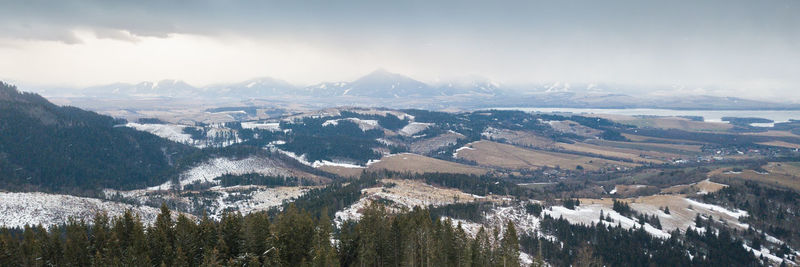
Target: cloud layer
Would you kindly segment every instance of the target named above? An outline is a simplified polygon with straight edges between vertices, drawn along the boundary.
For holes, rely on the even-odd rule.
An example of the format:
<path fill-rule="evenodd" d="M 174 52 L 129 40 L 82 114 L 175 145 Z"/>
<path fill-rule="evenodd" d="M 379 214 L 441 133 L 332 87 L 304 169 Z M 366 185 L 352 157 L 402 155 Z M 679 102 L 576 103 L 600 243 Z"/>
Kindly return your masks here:
<path fill-rule="evenodd" d="M 258 76 L 272 76 L 300 84 L 307 84 L 324 80 L 348 80 L 381 66 L 428 82 L 468 74 L 483 75 L 506 83 L 521 84 L 550 81 L 616 83 L 669 91 L 673 84 L 717 94 L 774 98 L 788 95 L 797 101 L 800 97 L 800 29 L 800 1 L 674 1 L 659 3 L 651 1 L 396 1 L 176 1 L 4 1 L 0 19 L 0 78 L 36 84 L 82 86 L 121 81 L 131 82 L 169 78 L 204 84 L 241 80 Z"/>

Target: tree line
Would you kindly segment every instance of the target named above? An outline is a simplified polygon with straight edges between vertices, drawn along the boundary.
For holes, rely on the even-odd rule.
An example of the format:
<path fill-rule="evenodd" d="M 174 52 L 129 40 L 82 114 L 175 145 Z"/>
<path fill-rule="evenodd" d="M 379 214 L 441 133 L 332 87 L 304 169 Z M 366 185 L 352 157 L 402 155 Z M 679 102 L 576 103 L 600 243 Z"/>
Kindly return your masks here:
<path fill-rule="evenodd" d="M 111 218 L 102 212 L 93 217 L 93 223 L 71 219 L 67 223 L 46 228 L 42 226 L 26 226 L 22 229 L 0 228 L 0 265 L 5 266 L 269 266 L 519 266 L 519 241 L 513 224 L 505 225 L 505 231 L 480 229 L 474 237 L 467 233 L 462 226 L 447 220 L 432 219 L 427 209 L 417 208 L 407 213 L 392 214 L 379 204 L 372 204 L 364 210 L 361 220 L 343 222 L 339 231 L 325 211 L 318 218 L 291 204 L 282 212 L 274 216 L 259 212 L 243 215 L 239 213 L 225 213 L 218 222 L 205 216 L 197 220 L 182 214 L 175 216 L 164 204 L 153 225 L 145 225 L 140 218 L 129 211 L 118 217 Z"/>

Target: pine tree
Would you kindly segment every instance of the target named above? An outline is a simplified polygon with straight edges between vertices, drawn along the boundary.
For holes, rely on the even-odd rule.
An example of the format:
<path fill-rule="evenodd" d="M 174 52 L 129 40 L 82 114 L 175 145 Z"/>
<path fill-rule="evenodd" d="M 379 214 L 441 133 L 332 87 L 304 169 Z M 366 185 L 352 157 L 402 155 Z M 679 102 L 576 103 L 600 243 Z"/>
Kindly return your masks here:
<path fill-rule="evenodd" d="M 3 228 L 0 234 L 0 263 L 10 266 L 17 266 L 23 263 L 22 259 L 19 257 L 21 256 L 19 252 L 17 243 L 6 228 Z"/>
<path fill-rule="evenodd" d="M 334 249 L 331 244 L 331 239 L 332 228 L 331 221 L 327 214 L 327 210 L 323 209 L 317 222 L 313 251 L 313 259 L 312 266 L 338 266 L 339 263 Z"/>
<path fill-rule="evenodd" d="M 500 252 L 502 255 L 502 266 L 507 267 L 513 267 L 520 266 L 519 259 L 520 252 L 519 251 L 519 243 L 516 230 L 512 221 L 507 221 L 506 228 L 502 238 L 500 248 Z"/>
<path fill-rule="evenodd" d="M 270 224 L 268 215 L 263 212 L 258 212 L 256 213 L 252 213 L 245 217 L 244 222 L 244 249 L 247 254 L 258 256 L 262 255 L 268 248 L 270 239 L 272 234 L 270 231 Z"/>
<path fill-rule="evenodd" d="M 213 267 L 220 266 L 219 261 L 219 254 L 217 250 L 215 249 L 210 249 L 205 252 L 203 256 L 203 260 L 200 266 L 207 267 Z"/>
<path fill-rule="evenodd" d="M 63 254 L 62 241 L 60 237 L 61 235 L 61 230 L 58 226 L 54 226 L 49 229 L 45 248 L 43 253 L 45 257 L 45 264 L 53 266 L 59 266 L 63 264 L 62 258 Z"/>
<path fill-rule="evenodd" d="M 175 247 L 180 248 L 183 253 L 187 264 L 191 266 L 196 266 L 202 258 L 202 253 L 201 246 L 203 245 L 199 236 L 199 231 L 197 225 L 183 214 L 180 214 L 177 219 L 174 230 L 175 236 Z M 175 264 L 179 266 L 179 263 Z M 176 261 L 178 256 L 177 254 Z"/>
<path fill-rule="evenodd" d="M 148 243 L 150 251 L 150 258 L 155 263 L 163 263 L 167 265 L 171 265 L 174 254 L 174 238 L 173 223 L 171 217 L 171 212 L 164 202 L 162 203 L 159 214 L 158 214 L 154 225 L 147 232 L 149 242 Z"/>
<path fill-rule="evenodd" d="M 220 238 L 220 242 L 224 243 L 225 250 L 220 247 L 220 256 L 224 259 L 234 258 L 238 256 L 243 252 L 242 248 L 243 242 L 243 234 L 242 230 L 243 224 L 243 218 L 240 212 L 229 212 L 224 214 L 219 224 Z"/>
<path fill-rule="evenodd" d="M 308 213 L 299 211 L 292 203 L 276 220 L 273 225 L 275 234 L 277 238 L 276 243 L 276 247 L 280 255 L 282 264 L 290 266 L 298 266 L 301 262 L 310 260 L 309 253 L 313 241 L 314 231 L 313 221 Z"/>
<path fill-rule="evenodd" d="M 594 256 L 594 249 L 588 244 L 584 244 L 580 246 L 577 252 L 576 258 L 573 266 L 580 267 L 598 267 L 603 266 L 599 259 Z"/>
<path fill-rule="evenodd" d="M 90 244 L 88 237 L 88 226 L 83 222 L 78 222 L 72 219 L 70 219 L 65 228 L 65 237 L 63 255 L 65 265 L 74 266 L 88 266 L 92 255 L 89 250 Z"/>
<path fill-rule="evenodd" d="M 109 219 L 106 213 L 102 212 L 99 212 L 95 214 L 93 222 L 90 239 L 91 243 L 91 252 L 95 255 L 106 256 L 110 248 L 111 236 L 109 225 Z"/>
<path fill-rule="evenodd" d="M 21 250 L 22 265 L 29 266 L 38 266 L 44 264 L 40 261 L 42 260 L 40 245 L 41 240 L 37 240 L 35 234 L 34 229 L 27 225 L 25 225 L 23 231 L 23 238 L 20 250 Z"/>

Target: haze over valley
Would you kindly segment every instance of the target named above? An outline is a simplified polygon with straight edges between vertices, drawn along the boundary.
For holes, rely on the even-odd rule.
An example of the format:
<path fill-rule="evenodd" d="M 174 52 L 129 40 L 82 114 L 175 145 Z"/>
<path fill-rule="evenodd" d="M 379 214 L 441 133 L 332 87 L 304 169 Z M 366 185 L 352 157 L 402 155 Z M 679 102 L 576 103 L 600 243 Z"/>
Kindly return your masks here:
<path fill-rule="evenodd" d="M 674 2 L 585 1 L 565 2 L 525 1 L 475 2 L 469 1 L 345 2 L 203 1 L 189 2 L 13 1 L 0 5 L 0 175 L 0 266 L 627 266 L 792 266 L 800 263 L 800 82 L 795 72 L 800 68 L 800 5 L 795 1 L 756 2 L 742 1 Z"/>

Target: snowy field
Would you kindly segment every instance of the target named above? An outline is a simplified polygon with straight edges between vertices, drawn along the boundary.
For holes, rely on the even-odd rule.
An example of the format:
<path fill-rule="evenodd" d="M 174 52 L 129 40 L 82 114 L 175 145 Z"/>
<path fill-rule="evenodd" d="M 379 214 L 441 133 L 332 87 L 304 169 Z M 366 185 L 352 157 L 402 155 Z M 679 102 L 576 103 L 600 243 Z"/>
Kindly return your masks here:
<path fill-rule="evenodd" d="M 198 182 L 202 182 L 219 183 L 213 179 L 226 174 L 239 175 L 250 173 L 255 173 L 272 176 L 293 176 L 294 174 L 290 171 L 281 167 L 278 163 L 271 159 L 262 157 L 248 157 L 248 158 L 236 160 L 228 158 L 215 158 L 198 165 L 186 171 L 180 175 L 180 187 Z M 172 185 L 172 181 L 168 181 L 161 185 L 148 188 L 148 190 L 166 190 L 170 189 Z"/>
<path fill-rule="evenodd" d="M 366 131 L 374 129 L 379 129 L 380 127 L 377 121 L 378 120 L 364 120 L 356 118 L 346 118 L 344 119 L 340 119 L 328 120 L 322 123 L 322 126 L 334 126 L 338 125 L 339 122 L 344 120 L 353 122 L 353 123 L 357 124 L 362 131 Z"/>
<path fill-rule="evenodd" d="M 355 203 L 341 211 L 336 212 L 335 217 L 335 221 L 338 225 L 347 220 L 359 220 L 361 217 L 361 211 L 372 202 L 381 199 L 390 201 L 391 205 L 387 207 L 391 211 L 397 211 L 410 209 L 414 207 L 420 206 L 424 207 L 429 205 L 438 206 L 456 203 L 465 203 L 474 201 L 478 199 L 487 201 L 492 200 L 500 200 L 495 198 L 482 198 L 453 189 L 445 188 L 440 188 L 415 180 L 407 180 L 385 179 L 380 182 L 394 185 L 388 186 L 368 188 L 362 190 L 362 198 Z"/>
<path fill-rule="evenodd" d="M 186 126 L 181 125 L 167 124 L 142 124 L 129 122 L 125 126 L 136 129 L 136 130 L 148 132 L 160 137 L 176 142 L 181 143 L 187 144 L 193 141 L 190 135 L 183 132 L 183 130 Z"/>
<path fill-rule="evenodd" d="M 412 136 L 426 129 L 432 125 L 434 125 L 431 123 L 412 122 L 402 128 L 398 131 L 398 134 L 405 136 Z"/>
<path fill-rule="evenodd" d="M 147 224 L 154 222 L 159 210 L 152 207 L 131 205 L 97 199 L 55 194 L 37 193 L 14 193 L 2 192 L 0 196 L 0 225 L 7 227 L 22 227 L 27 224 L 32 225 L 51 225 L 65 223 L 70 218 L 82 219 L 91 222 L 97 212 L 106 212 L 110 217 L 119 216 L 129 209 L 139 216 Z"/>

